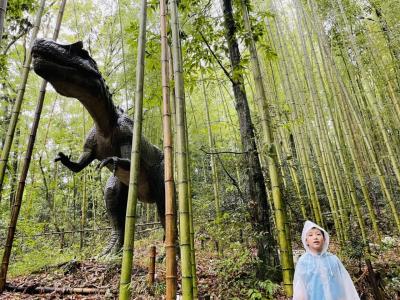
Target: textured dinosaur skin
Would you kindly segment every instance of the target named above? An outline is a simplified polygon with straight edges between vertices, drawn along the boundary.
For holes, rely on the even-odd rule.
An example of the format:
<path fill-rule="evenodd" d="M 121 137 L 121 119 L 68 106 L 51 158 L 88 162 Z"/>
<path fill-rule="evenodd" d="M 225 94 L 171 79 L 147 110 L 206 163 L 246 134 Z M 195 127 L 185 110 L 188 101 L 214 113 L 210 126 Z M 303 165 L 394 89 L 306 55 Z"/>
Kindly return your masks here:
<path fill-rule="evenodd" d="M 66 45 L 59 44 L 51 40 L 37 39 L 34 44 L 32 51 L 34 72 L 52 84 L 52 85 L 59 94 L 78 99 L 84 106 L 92 117 L 95 125 L 89 132 L 83 147 L 83 151 L 76 163 L 60 151 L 56 159 L 73 172 L 79 172 L 95 160 L 100 160 L 100 167 L 106 167 L 113 172 L 106 184 L 104 194 L 107 212 L 113 229 L 110 240 L 102 254 L 106 254 L 119 251 L 123 245 L 125 217 L 128 189 L 133 122 L 130 118 L 114 105 L 106 84 L 97 67 L 96 63 L 83 48 L 82 42 Z M 142 135 L 141 139 L 140 168 L 138 180 L 138 197 L 141 202 L 156 203 L 160 220 L 163 226 L 165 225 L 164 178 L 164 165 L 163 154 L 160 149 L 150 143 Z"/>

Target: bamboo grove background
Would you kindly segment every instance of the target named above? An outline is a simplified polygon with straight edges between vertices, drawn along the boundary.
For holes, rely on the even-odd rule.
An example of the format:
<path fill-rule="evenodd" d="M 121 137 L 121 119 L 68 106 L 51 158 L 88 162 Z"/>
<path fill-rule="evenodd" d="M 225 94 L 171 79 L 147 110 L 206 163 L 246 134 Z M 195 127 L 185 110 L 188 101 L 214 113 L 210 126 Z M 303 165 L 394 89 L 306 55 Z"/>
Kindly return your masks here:
<path fill-rule="evenodd" d="M 242 241 L 243 246 L 256 240 L 243 192 L 246 188 L 242 173 L 244 156 L 231 82 L 242 76 L 253 122 L 259 158 L 264 175 L 275 240 L 282 253 L 291 253 L 290 247 L 296 247 L 303 220 L 311 219 L 335 232 L 338 243 L 342 249 L 355 244 L 367 245 L 386 235 L 400 235 L 399 209 L 400 157 L 399 145 L 400 115 L 400 2 L 392 0 L 338 0 L 326 1 L 274 0 L 270 1 L 233 1 L 233 14 L 242 59 L 230 75 L 228 47 L 224 39 L 223 1 L 180 1 L 179 6 L 183 72 L 184 76 L 189 160 L 195 236 L 200 240 L 210 237 L 225 251 L 239 247 L 234 241 Z M 46 248 L 49 254 L 59 240 L 38 234 L 89 229 L 97 230 L 108 226 L 101 190 L 108 175 L 106 171 L 98 172 L 94 164 L 78 174 L 73 174 L 53 161 L 57 152 L 62 151 L 77 158 L 92 121 L 78 101 L 62 97 L 48 87 L 25 191 L 12 259 L 11 273 L 30 266 L 33 270 L 45 262 L 41 254 Z M 113 95 L 113 101 L 133 116 L 133 106 L 139 22 L 136 18 L 140 8 L 135 1 L 88 1 L 71 0 L 66 5 L 59 40 L 68 44 L 81 39 L 97 63 Z M 3 149 L 29 48 L 32 39 L 34 18 L 39 8 L 39 1 L 9 1 L 0 52 L 0 144 Z M 161 64 L 159 9 L 157 0 L 147 3 L 148 13 L 145 74 L 143 98 L 143 134 L 162 149 Z M 8 225 L 10 206 L 15 196 L 17 182 L 33 120 L 40 80 L 35 74 L 29 74 L 0 197 L 0 238 L 5 239 L 4 232 Z M 81 234 L 66 236 L 62 252 L 52 254 L 55 261 L 81 253 L 93 253 L 93 244 L 100 249 L 106 230 L 95 235 Z M 38 33 L 39 37 L 51 37 L 60 3 L 47 2 Z M 155 221 L 154 207 L 139 203 L 137 223 Z M 282 275 L 290 279 L 291 259 L 287 258 L 288 273 Z M 172 105 L 172 119 L 179 108 Z"/>

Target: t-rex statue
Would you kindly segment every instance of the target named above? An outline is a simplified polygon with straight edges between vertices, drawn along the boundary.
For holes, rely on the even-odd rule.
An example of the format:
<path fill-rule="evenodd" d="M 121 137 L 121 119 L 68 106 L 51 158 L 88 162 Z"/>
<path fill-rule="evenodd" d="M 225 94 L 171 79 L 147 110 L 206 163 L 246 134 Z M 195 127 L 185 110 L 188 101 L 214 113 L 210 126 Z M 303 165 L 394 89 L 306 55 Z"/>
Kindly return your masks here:
<path fill-rule="evenodd" d="M 75 162 L 60 151 L 56 159 L 73 172 L 79 172 L 87 166 L 94 160 L 100 160 L 100 167 L 105 166 L 113 172 L 106 184 L 104 194 L 107 213 L 112 226 L 111 238 L 102 253 L 103 255 L 117 252 L 122 248 L 124 236 L 125 217 L 128 189 L 133 122 L 123 111 L 115 106 L 107 86 L 99 71 L 96 63 L 83 48 L 82 41 L 67 45 L 60 44 L 49 40 L 37 39 L 32 47 L 33 67 L 35 72 L 50 83 L 58 93 L 64 96 L 78 99 L 85 107 L 93 119 L 95 125 L 88 133 L 80 158 Z M 141 139 L 140 166 L 138 181 L 138 197 L 140 201 L 156 204 L 161 223 L 165 227 L 164 172 L 164 157 L 160 149 L 150 143 L 142 135 Z"/>

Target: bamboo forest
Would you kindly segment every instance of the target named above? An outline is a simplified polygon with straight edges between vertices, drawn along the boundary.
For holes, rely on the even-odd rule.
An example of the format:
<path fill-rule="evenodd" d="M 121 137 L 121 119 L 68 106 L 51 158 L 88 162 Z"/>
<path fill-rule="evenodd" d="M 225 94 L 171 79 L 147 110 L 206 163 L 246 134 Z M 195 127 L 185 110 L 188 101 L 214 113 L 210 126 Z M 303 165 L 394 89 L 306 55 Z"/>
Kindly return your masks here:
<path fill-rule="evenodd" d="M 315 300 L 400 299 L 400 0 L 394 0 L 129 0 L 0 0 L 0 255 L 0 299 L 272 299 Z"/>

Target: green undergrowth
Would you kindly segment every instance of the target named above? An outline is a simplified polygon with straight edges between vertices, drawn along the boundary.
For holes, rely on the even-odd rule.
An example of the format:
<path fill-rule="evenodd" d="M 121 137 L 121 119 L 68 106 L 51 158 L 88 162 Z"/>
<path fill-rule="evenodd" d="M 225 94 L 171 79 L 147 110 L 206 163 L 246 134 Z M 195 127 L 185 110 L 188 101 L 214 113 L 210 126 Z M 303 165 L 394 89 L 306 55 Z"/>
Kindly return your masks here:
<path fill-rule="evenodd" d="M 199 243 L 196 253 L 200 293 L 203 297 L 208 296 L 218 299 L 256 299 L 261 300 L 278 299 L 282 292 L 280 285 L 268 279 L 261 280 L 256 277 L 256 273 L 259 263 L 258 259 L 254 254 L 254 249 L 242 244 L 235 242 L 225 245 L 223 251 L 217 252 L 213 241 L 201 246 Z"/>
<path fill-rule="evenodd" d="M 41 249 L 36 251 L 32 251 L 20 257 L 17 261 L 11 262 L 8 275 L 9 278 L 26 275 L 43 271 L 50 265 L 57 265 L 70 260 L 74 259 L 74 251 L 71 250 L 61 253 L 54 251 L 49 247 L 44 247 Z"/>
<path fill-rule="evenodd" d="M 224 215 L 219 224 L 212 222 L 196 227 L 196 260 L 199 295 L 203 298 L 220 299 L 251 299 L 256 300 L 285 299 L 280 282 L 276 282 L 271 278 L 260 279 L 256 277 L 256 271 L 260 263 L 257 258 L 255 245 L 251 228 L 229 215 Z M 18 238 L 14 244 L 12 258 L 10 264 L 8 278 L 40 272 L 46 272 L 51 266 L 55 266 L 74 259 L 82 261 L 92 258 L 100 264 L 105 263 L 120 265 L 122 254 L 97 257 L 109 239 L 109 232 L 85 236 L 84 249 L 80 249 L 79 236 L 66 238 L 64 249 L 61 249 L 59 237 L 49 236 Z M 149 299 L 159 299 L 165 292 L 165 250 L 163 240 L 163 232 L 160 228 L 145 235 L 136 235 L 134 261 L 134 266 L 139 270 L 146 270 L 150 246 L 156 245 L 157 249 L 155 285 L 150 289 L 146 286 L 146 273 L 141 274 L 134 283 L 136 291 L 141 295 L 147 295 Z M 388 297 L 396 297 L 400 292 L 400 259 L 397 254 L 400 250 L 400 239 L 392 237 L 383 237 L 381 244 L 370 244 L 372 264 Z M 334 237 L 329 251 L 339 254 L 350 273 L 360 293 L 370 300 L 372 294 L 365 275 L 365 254 L 362 246 L 358 240 L 351 241 L 340 252 Z M 40 225 L 31 232 L 41 230 Z M 178 262 L 178 278 L 180 271 L 180 266 Z M 293 245 L 300 249 L 301 245 Z"/>

